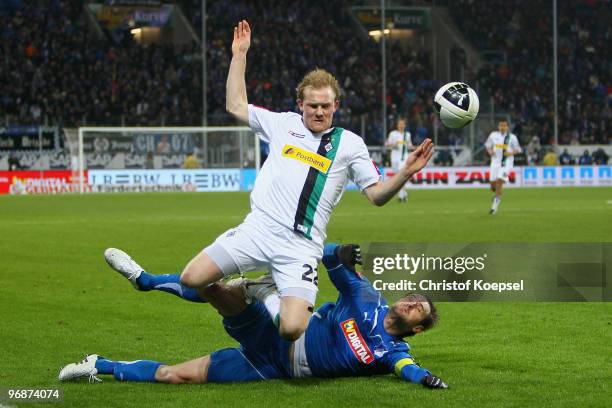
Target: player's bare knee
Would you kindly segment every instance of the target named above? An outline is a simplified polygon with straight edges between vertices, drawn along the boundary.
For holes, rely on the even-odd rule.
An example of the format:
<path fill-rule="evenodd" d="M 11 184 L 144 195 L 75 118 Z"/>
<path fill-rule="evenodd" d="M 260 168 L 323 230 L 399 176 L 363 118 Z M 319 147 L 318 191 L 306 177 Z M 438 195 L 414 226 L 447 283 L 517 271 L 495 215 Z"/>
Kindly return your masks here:
<path fill-rule="evenodd" d="M 188 266 L 183 271 L 180 276 L 180 281 L 182 285 L 186 286 L 191 288 L 200 286 L 200 282 L 203 280 L 198 275 L 198 273 Z"/>
<path fill-rule="evenodd" d="M 285 323 L 281 320 L 279 327 L 279 333 L 282 338 L 288 341 L 294 341 L 298 340 L 305 331 L 306 327 L 295 323 Z"/>

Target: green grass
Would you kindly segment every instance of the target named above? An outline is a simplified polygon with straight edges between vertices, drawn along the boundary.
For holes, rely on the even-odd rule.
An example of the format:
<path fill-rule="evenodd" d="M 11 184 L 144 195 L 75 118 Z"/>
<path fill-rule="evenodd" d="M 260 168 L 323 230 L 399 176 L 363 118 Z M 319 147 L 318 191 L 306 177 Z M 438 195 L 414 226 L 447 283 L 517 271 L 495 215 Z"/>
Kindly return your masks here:
<path fill-rule="evenodd" d="M 610 404 L 612 377 L 612 304 L 606 303 L 440 303 L 440 327 L 410 340 L 415 355 L 423 365 L 442 377 L 452 388 L 436 393 L 390 376 L 328 380 L 282 381 L 228 385 L 176 386 L 117 382 L 109 376 L 94 386 L 86 383 L 60 384 L 56 379 L 59 367 L 95 351 L 110 358 L 128 360 L 146 358 L 175 364 L 235 344 L 221 328 L 219 315 L 209 306 L 189 303 L 160 292 L 139 293 L 107 267 L 101 254 L 106 246 L 123 247 L 153 273 L 179 272 L 189 259 L 222 232 L 240 222 L 249 209 L 247 193 L 191 194 L 160 194 L 0 197 L 0 314 L 0 387 L 61 387 L 66 395 L 61 407 L 106 406 L 120 407 L 197 406 L 315 406 L 427 406 L 446 407 L 469 406 L 606 406 Z M 608 242 L 612 240 L 612 189 L 606 188 L 507 190 L 497 217 L 487 215 L 491 195 L 485 190 L 412 192 L 407 206 L 393 202 L 380 209 L 370 205 L 356 192 L 347 193 L 333 215 L 328 231 L 330 241 L 493 242 Z M 318 302 L 336 299 L 333 288 L 323 272 Z"/>

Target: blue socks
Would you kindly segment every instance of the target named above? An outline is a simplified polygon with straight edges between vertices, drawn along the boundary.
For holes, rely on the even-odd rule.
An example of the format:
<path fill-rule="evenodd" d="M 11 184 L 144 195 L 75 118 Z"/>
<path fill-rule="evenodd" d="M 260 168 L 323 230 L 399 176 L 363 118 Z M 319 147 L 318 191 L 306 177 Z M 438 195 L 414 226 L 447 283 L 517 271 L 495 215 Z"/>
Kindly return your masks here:
<path fill-rule="evenodd" d="M 140 360 L 129 362 L 108 360 L 104 358 L 99 358 L 96 362 L 95 366 L 99 374 L 113 374 L 116 379 L 120 381 L 151 382 L 156 382 L 155 375 L 157 368 L 163 364 L 161 363 L 149 360 Z"/>
<path fill-rule="evenodd" d="M 96 360 L 95 367 L 96 368 L 99 374 L 113 374 L 114 370 L 114 369 L 117 364 L 115 361 L 104 359 L 106 358 L 100 357 Z"/>
<path fill-rule="evenodd" d="M 169 274 L 155 275 L 149 274 L 143 271 L 137 280 L 138 285 L 140 290 L 144 291 L 157 290 L 169 293 L 192 302 L 206 303 L 206 301 L 201 299 L 196 289 L 186 287 L 180 283 L 180 274 Z"/>

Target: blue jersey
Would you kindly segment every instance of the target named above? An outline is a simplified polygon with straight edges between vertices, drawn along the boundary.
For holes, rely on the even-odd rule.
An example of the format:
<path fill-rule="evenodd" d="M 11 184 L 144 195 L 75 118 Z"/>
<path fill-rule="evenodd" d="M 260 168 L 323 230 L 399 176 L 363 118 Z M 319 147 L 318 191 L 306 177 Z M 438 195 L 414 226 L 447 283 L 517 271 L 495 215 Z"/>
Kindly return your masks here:
<path fill-rule="evenodd" d="M 333 377 L 369 375 L 394 373 L 408 381 L 418 383 L 430 372 L 417 366 L 409 353 L 409 345 L 400 338 L 388 334 L 384 328 L 384 319 L 389 307 L 384 298 L 375 290 L 367 279 L 350 270 L 338 261 L 336 256 L 323 259 L 331 280 L 340 293 L 336 303 L 326 302 L 315 312 L 309 323 L 305 336 L 305 347 L 307 362 L 314 377 Z"/>

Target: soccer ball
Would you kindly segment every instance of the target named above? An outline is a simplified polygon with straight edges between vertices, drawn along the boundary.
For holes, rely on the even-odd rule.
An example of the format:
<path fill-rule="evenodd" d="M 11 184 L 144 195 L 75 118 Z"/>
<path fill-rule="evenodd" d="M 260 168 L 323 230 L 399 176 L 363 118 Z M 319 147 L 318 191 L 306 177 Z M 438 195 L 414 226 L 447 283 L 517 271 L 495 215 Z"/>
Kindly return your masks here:
<path fill-rule="evenodd" d="M 465 126 L 474 120 L 478 114 L 479 106 L 479 100 L 477 95 L 474 90 L 465 83 L 457 82 L 453 82 L 443 85 L 437 92 L 434 98 L 434 107 L 438 113 L 441 121 L 446 126 L 450 128 L 460 128 Z"/>

